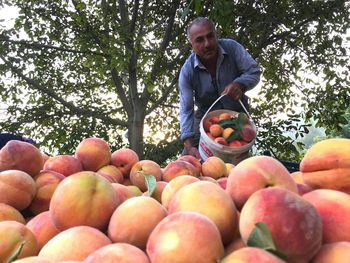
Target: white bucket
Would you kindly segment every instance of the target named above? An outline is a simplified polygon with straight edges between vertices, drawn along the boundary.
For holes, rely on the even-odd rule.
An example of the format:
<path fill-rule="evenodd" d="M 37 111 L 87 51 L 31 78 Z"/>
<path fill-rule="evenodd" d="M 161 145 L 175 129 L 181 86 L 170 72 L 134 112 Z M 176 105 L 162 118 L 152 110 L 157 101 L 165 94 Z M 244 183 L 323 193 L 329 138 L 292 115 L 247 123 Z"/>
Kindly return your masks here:
<path fill-rule="evenodd" d="M 203 122 L 205 119 L 209 119 L 213 117 L 218 116 L 222 113 L 226 112 L 234 116 L 240 113 L 228 110 L 216 110 L 205 114 L 200 123 L 200 137 L 198 149 L 201 157 L 203 161 L 204 161 L 210 157 L 213 156 L 219 157 L 221 159 L 226 163 L 231 163 L 235 165 L 241 161 L 249 157 L 249 152 L 253 146 L 255 141 L 255 138 L 250 142 L 240 147 L 231 147 L 220 144 L 216 142 L 209 138 L 205 131 L 203 127 Z M 250 118 L 249 120 L 250 124 L 254 129 L 257 134 L 255 123 L 251 119 Z"/>

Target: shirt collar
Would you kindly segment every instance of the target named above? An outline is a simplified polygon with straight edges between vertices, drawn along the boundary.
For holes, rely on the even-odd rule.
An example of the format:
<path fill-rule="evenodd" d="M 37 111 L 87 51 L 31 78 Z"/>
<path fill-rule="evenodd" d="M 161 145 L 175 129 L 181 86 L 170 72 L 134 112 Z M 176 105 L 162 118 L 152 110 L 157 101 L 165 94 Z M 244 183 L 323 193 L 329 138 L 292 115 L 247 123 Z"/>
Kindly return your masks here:
<path fill-rule="evenodd" d="M 205 67 L 201 62 L 198 56 L 194 52 L 194 68 L 198 67 L 204 69 L 205 69 Z M 218 47 L 219 51 L 218 60 L 221 61 L 222 61 L 224 57 L 227 53 L 220 44 L 221 43 L 218 43 Z"/>

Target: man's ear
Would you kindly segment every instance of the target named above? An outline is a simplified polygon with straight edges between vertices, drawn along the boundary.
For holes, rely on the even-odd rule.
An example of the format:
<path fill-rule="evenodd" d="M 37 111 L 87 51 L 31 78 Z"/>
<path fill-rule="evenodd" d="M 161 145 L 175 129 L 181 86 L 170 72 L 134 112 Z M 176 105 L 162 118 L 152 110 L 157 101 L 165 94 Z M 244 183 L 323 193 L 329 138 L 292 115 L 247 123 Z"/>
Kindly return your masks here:
<path fill-rule="evenodd" d="M 191 42 L 188 41 L 188 45 L 190 49 L 192 49 L 192 45 Z"/>

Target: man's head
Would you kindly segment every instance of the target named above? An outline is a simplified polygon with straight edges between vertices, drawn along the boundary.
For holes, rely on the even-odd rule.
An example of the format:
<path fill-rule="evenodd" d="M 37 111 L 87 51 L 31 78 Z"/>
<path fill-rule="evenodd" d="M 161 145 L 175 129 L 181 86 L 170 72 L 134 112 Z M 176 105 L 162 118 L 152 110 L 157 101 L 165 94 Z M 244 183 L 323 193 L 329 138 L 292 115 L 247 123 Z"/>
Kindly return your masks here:
<path fill-rule="evenodd" d="M 216 61 L 218 49 L 218 42 L 216 33 L 215 26 L 212 21 L 203 17 L 199 17 L 191 22 L 187 30 L 187 35 L 189 43 L 193 51 L 199 56 L 202 61 Z"/>

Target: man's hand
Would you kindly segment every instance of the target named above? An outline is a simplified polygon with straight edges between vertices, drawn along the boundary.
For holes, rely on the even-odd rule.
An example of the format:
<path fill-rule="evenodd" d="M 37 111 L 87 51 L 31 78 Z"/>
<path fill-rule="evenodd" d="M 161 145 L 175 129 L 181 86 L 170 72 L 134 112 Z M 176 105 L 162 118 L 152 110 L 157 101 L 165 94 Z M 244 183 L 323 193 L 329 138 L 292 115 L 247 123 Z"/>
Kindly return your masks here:
<path fill-rule="evenodd" d="M 231 82 L 231 83 L 227 85 L 221 95 L 225 95 L 233 99 L 234 100 L 239 100 L 242 96 L 245 90 L 245 88 L 240 84 L 235 82 Z"/>
<path fill-rule="evenodd" d="M 193 139 L 191 138 L 186 138 L 184 142 L 184 148 L 183 155 L 191 155 L 198 159 L 198 160 L 202 160 L 201 159 L 199 152 L 197 148 L 192 146 L 192 143 Z"/>
<path fill-rule="evenodd" d="M 188 154 L 193 156 L 199 160 L 201 160 L 201 159 L 198 149 L 195 147 L 191 147 L 190 149 L 186 149 L 186 150 Z"/>

